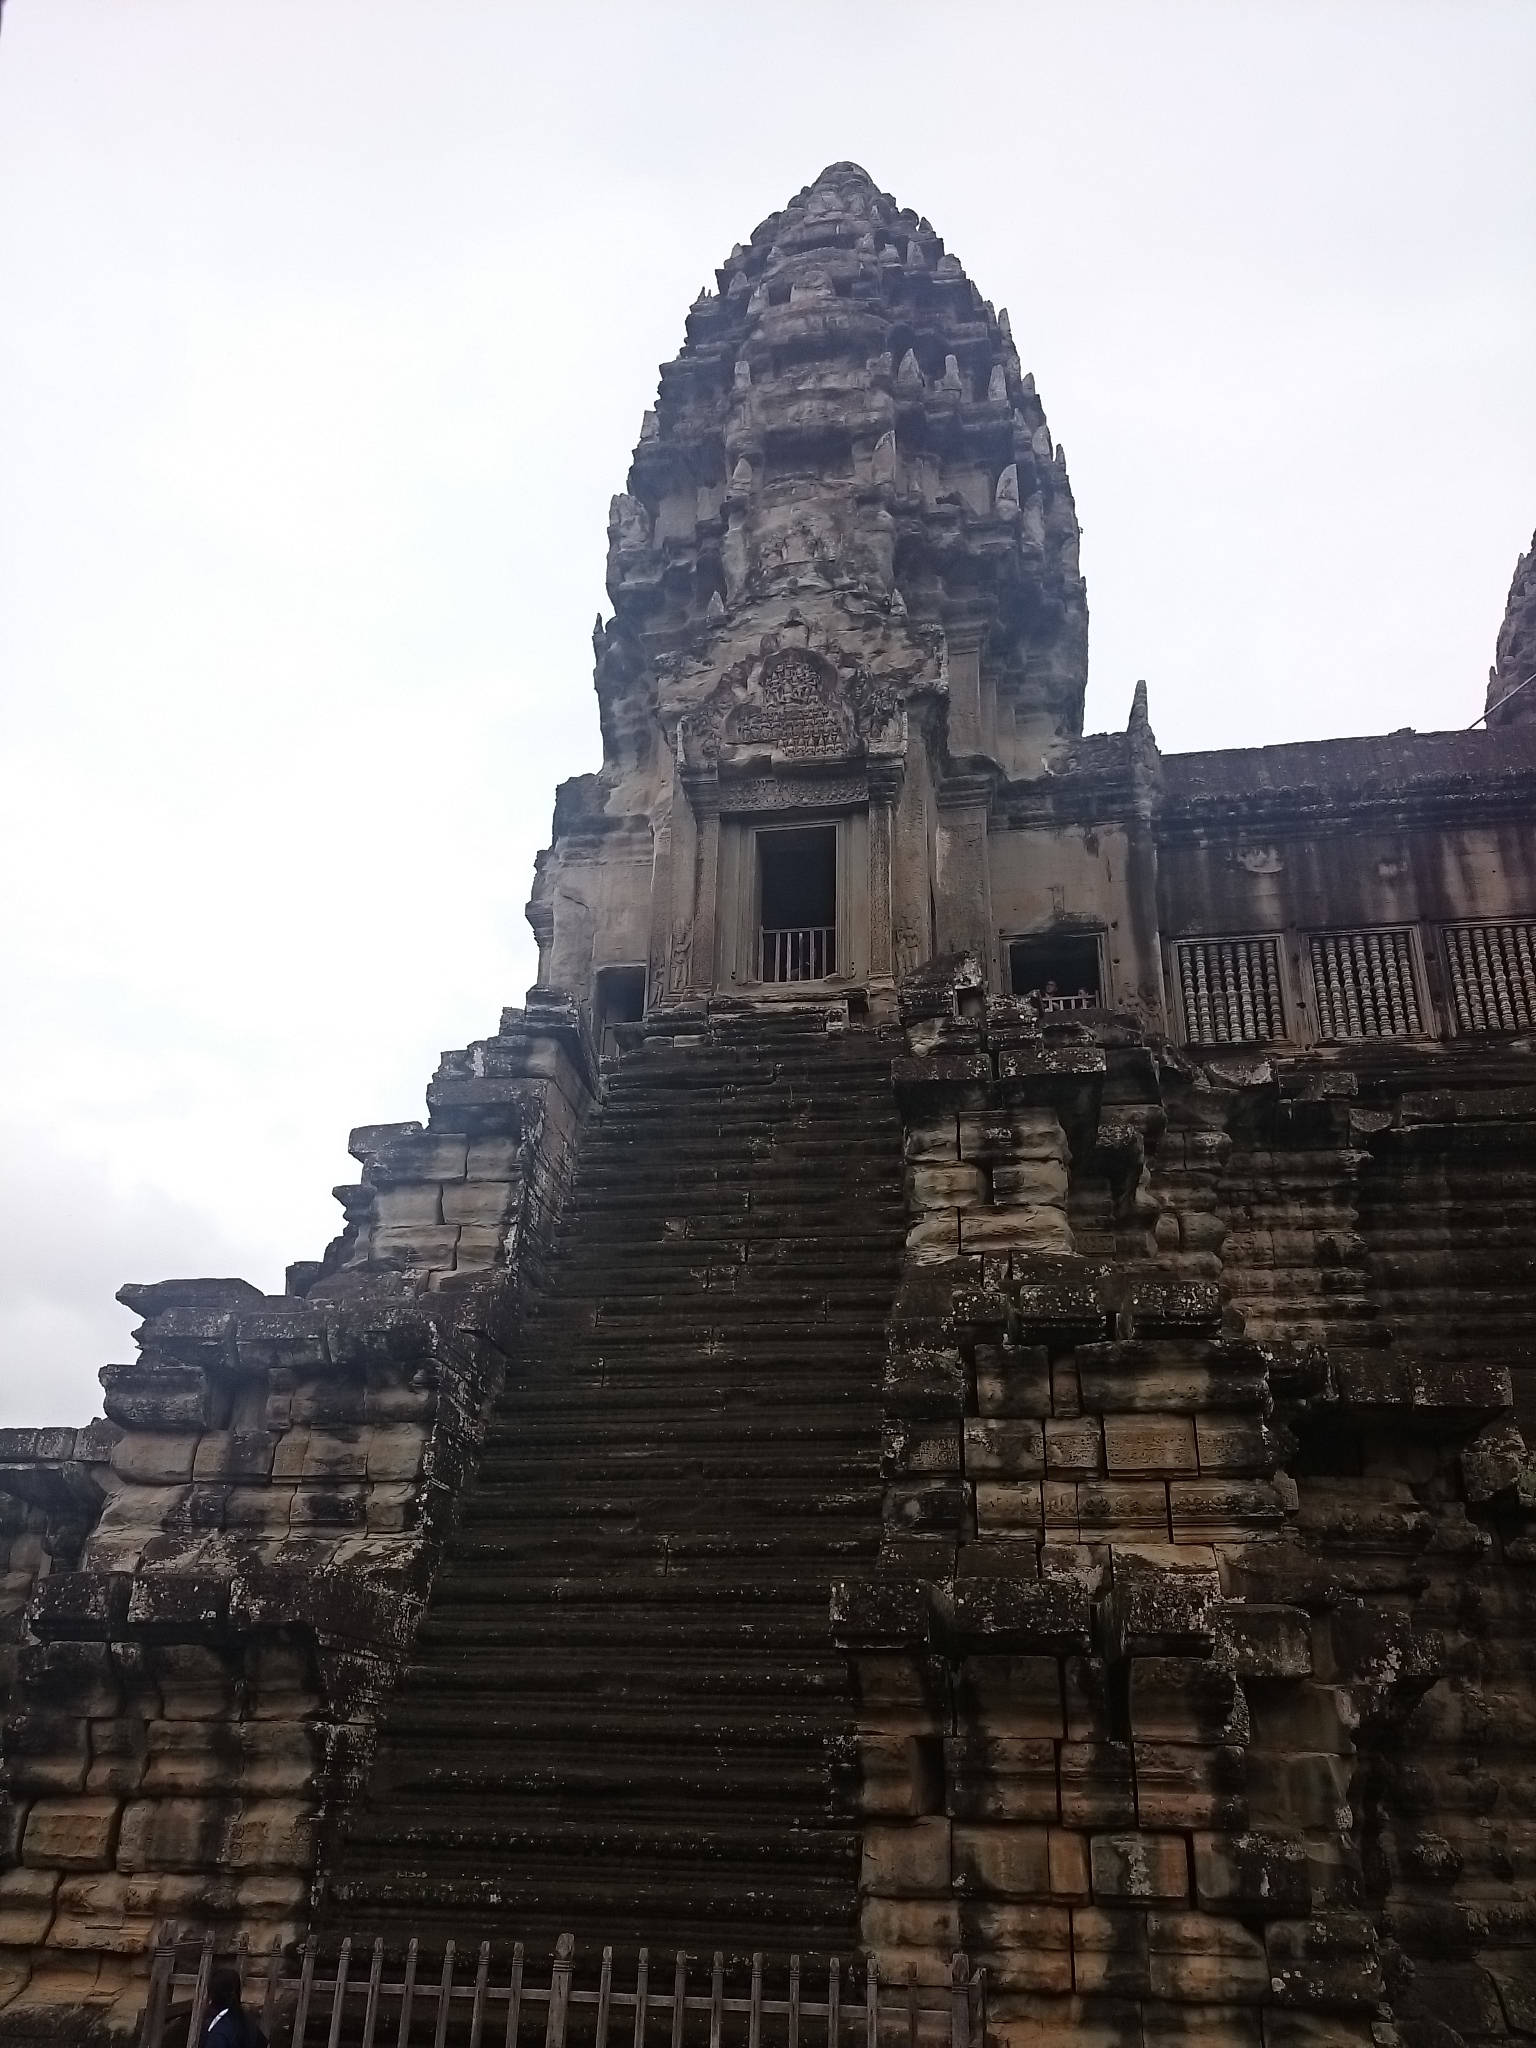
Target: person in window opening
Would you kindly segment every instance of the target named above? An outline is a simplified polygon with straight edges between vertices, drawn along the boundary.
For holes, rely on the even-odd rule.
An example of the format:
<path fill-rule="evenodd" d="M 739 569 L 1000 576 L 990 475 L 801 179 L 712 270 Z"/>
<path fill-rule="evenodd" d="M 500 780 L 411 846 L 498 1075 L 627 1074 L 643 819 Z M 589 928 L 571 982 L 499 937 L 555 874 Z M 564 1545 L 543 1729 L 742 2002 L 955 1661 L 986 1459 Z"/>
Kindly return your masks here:
<path fill-rule="evenodd" d="M 1056 997 L 1058 993 L 1057 983 L 1053 979 L 1046 981 L 1042 993 L 1048 1000 Z"/>
<path fill-rule="evenodd" d="M 210 2016 L 202 2035 L 202 2048 L 268 2048 L 267 2038 L 262 2029 L 243 2009 L 240 1976 L 234 1968 L 220 1967 L 212 1973 L 209 1995 Z"/>

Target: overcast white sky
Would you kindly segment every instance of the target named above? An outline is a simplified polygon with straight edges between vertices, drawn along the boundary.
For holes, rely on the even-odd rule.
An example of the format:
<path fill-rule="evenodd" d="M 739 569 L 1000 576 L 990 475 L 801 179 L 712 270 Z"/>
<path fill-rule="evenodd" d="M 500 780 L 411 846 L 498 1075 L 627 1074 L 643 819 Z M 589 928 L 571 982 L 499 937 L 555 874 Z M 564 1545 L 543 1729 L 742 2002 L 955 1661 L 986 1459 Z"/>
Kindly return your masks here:
<path fill-rule="evenodd" d="M 98 1408 L 97 1367 L 128 1352 L 120 1281 L 216 1271 L 280 1288 L 284 1263 L 324 1247 L 351 1125 L 416 1115 L 438 1050 L 484 1034 L 533 977 L 522 907 L 558 780 L 598 763 L 589 634 L 602 594 L 605 510 L 692 297 L 732 246 L 832 159 L 853 158 L 932 222 L 1012 324 L 1074 478 L 1092 611 L 1091 727 L 1123 724 L 1138 675 L 1168 749 L 1467 724 L 1478 713 L 1509 576 L 1536 518 L 1536 5 L 1443 0 L 900 5 L 901 0 L 530 6 L 487 0 L 9 0 L 0 37 L 0 961 L 0 1422 L 84 1420 Z"/>

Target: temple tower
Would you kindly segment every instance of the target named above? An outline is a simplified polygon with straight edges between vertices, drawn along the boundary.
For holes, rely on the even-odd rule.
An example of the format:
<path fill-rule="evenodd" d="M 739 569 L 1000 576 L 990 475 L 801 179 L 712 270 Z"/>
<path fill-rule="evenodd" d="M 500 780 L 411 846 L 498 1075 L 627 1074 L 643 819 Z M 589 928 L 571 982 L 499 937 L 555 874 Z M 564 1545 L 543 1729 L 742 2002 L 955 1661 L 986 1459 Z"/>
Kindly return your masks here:
<path fill-rule="evenodd" d="M 658 404 L 645 418 L 626 488 L 611 504 L 607 582 L 614 615 L 594 636 L 605 760 L 599 773 L 564 784 L 529 912 L 540 946 L 540 983 L 593 1002 L 600 1026 L 705 995 L 861 985 L 877 992 L 940 951 L 991 949 L 986 806 L 1000 779 L 1035 776 L 1081 731 L 1088 627 L 1075 512 L 1064 461 L 1009 331 L 926 221 L 879 192 L 859 166 L 838 163 L 735 249 L 690 311 L 682 354 L 662 369 Z"/>

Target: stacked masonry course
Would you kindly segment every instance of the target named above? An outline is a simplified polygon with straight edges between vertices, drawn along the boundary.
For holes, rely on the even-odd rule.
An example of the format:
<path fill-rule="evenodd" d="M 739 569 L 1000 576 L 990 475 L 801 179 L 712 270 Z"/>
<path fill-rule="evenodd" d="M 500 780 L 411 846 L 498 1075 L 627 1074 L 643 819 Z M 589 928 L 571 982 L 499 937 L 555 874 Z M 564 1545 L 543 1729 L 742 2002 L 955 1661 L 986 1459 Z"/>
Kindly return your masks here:
<path fill-rule="evenodd" d="M 105 1416 L 85 1427 L 0 1434 L 4 1750 L 0 2042 L 122 2040 L 137 2027 L 159 1938 L 250 1958 L 382 1937 L 391 1963 L 488 1941 L 502 1983 L 519 1940 L 544 1974 L 559 1932 L 633 1976 L 640 1949 L 825 1974 L 833 1956 L 945 1986 L 958 1949 L 987 1974 L 986 2026 L 1000 2044 L 1446 2047 L 1536 2037 L 1536 1371 L 1536 704 L 1532 558 L 1518 566 L 1480 730 L 1163 757 L 1140 688 L 1123 734 L 1082 734 L 1087 615 L 1067 467 L 1011 333 L 928 225 L 840 163 L 736 248 L 693 308 L 610 519 L 609 599 L 594 641 L 604 763 L 561 788 L 530 904 L 541 978 L 493 1035 L 442 1060 L 424 1124 L 360 1128 L 342 1235 L 275 1298 L 233 1278 L 131 1285 L 139 1358 L 104 1369 Z"/>

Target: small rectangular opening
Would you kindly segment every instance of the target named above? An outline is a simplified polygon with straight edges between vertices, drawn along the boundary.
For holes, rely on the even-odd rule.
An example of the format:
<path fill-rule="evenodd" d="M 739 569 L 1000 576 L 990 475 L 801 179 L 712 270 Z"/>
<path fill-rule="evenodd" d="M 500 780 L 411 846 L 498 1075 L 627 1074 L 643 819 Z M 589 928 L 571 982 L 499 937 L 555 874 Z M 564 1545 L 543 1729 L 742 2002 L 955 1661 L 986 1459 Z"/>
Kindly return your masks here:
<path fill-rule="evenodd" d="M 823 979 L 837 972 L 837 830 L 835 824 L 808 828 L 762 831 L 757 834 L 759 915 L 757 977 L 762 982 L 794 982 Z"/>
<path fill-rule="evenodd" d="M 644 966 L 616 966 L 597 969 L 594 1005 L 594 1033 L 601 1057 L 613 1057 L 618 1049 L 614 1026 L 622 1024 L 638 1024 L 645 1018 L 646 970 Z"/>
<path fill-rule="evenodd" d="M 1016 940 L 1009 947 L 1012 994 L 1032 999 L 1043 1012 L 1099 1008 L 1102 1002 L 1099 939 L 1092 934 L 1048 936 Z"/>

